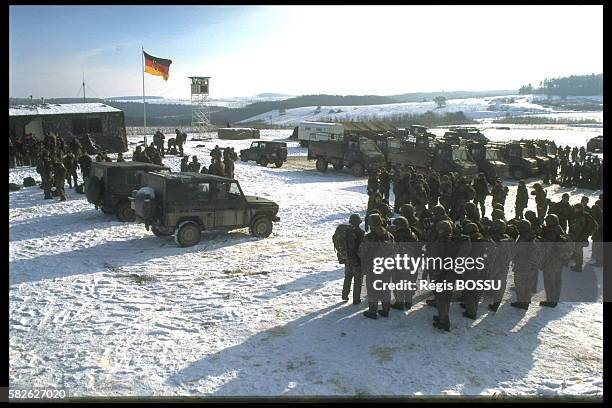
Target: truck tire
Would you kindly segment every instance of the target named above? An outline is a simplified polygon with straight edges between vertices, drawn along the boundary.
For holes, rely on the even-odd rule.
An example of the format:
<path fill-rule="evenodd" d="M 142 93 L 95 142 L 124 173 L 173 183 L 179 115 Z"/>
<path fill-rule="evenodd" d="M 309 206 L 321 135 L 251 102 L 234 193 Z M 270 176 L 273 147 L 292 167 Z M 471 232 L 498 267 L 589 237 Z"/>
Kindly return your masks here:
<path fill-rule="evenodd" d="M 364 175 L 365 173 L 364 168 L 362 164 L 357 162 L 358 163 L 354 163 L 351 167 L 351 171 L 354 177 L 360 177 Z"/>
<path fill-rule="evenodd" d="M 185 222 L 180 224 L 176 231 L 175 236 L 175 242 L 181 247 L 189 247 L 198 244 L 201 238 L 201 231 L 199 226 L 195 222 L 189 221 L 191 222 Z"/>
<path fill-rule="evenodd" d="M 131 207 L 130 202 L 122 202 L 117 206 L 116 213 L 117 219 L 122 222 L 131 222 L 135 221 L 136 218 L 134 210 Z"/>
<path fill-rule="evenodd" d="M 280 161 L 275 163 L 276 168 L 278 168 L 282 167 L 283 163 L 284 162 Z"/>
<path fill-rule="evenodd" d="M 260 217 L 255 220 L 252 225 L 250 229 L 251 234 L 256 237 L 266 238 L 272 233 L 273 225 L 271 219 L 267 217 Z"/>
<path fill-rule="evenodd" d="M 517 167 L 512 170 L 512 176 L 515 180 L 519 180 L 524 178 L 524 172 L 522 168 Z"/>
<path fill-rule="evenodd" d="M 328 166 L 328 162 L 324 159 L 322 158 L 318 158 L 316 161 L 316 167 L 319 171 L 323 172 L 327 171 Z"/>
<path fill-rule="evenodd" d="M 266 167 L 268 166 L 268 162 L 267 159 L 261 159 L 259 162 L 259 163 L 262 167 Z"/>
<path fill-rule="evenodd" d="M 344 168 L 344 164 L 340 163 L 334 163 L 333 166 L 334 170 L 339 171 L 343 169 Z"/>
<path fill-rule="evenodd" d="M 163 237 L 173 235 L 170 233 L 163 232 L 157 228 L 153 226 L 152 225 L 151 230 L 155 236 L 159 237 Z"/>
<path fill-rule="evenodd" d="M 105 214 L 114 214 L 115 212 L 114 210 L 105 208 L 106 207 L 100 207 L 100 210 Z"/>

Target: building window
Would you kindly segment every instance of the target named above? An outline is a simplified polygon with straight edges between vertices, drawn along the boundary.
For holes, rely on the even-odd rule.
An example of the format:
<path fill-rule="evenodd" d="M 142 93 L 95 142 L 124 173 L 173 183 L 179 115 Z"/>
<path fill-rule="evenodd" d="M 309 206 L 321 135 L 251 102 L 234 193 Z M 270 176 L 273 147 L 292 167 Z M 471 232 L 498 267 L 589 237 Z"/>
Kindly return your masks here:
<path fill-rule="evenodd" d="M 99 118 L 90 118 L 88 121 L 89 129 L 89 133 L 101 133 L 102 131 L 102 126 L 101 119 Z"/>
<path fill-rule="evenodd" d="M 87 120 L 83 118 L 84 119 L 73 119 L 72 122 L 72 133 L 75 134 L 85 134 L 87 131 Z"/>

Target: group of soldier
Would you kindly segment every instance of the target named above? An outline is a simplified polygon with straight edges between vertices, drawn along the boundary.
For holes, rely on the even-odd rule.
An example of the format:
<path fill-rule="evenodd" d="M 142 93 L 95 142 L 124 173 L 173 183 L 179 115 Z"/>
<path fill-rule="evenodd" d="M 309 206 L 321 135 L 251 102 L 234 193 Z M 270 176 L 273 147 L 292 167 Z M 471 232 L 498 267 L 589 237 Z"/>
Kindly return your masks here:
<path fill-rule="evenodd" d="M 162 165 L 162 159 L 167 154 L 184 157 L 184 153 L 183 146 L 187 139 L 187 134 L 175 128 L 176 138 L 170 138 L 167 143 L 167 148 L 165 145 L 165 135 L 158 129 L 153 136 L 153 142 L 148 145 L 145 144 L 144 150 L 140 145 L 136 147 L 133 156 L 133 161 Z"/>
<path fill-rule="evenodd" d="M 603 183 L 603 164 L 601 159 L 597 156 L 589 155 L 584 147 L 576 148 L 578 147 L 571 148 L 567 146 L 563 149 L 560 145 L 557 149 L 557 156 L 552 165 L 552 171 L 545 173 L 543 180 L 545 184 L 553 183 L 557 183 L 565 187 L 574 187 L 592 189 L 602 189 Z"/>
<path fill-rule="evenodd" d="M 189 163 L 189 156 L 184 156 L 181 162 L 181 172 L 190 172 L 210 174 L 234 179 L 235 175 L 234 170 L 238 156 L 233 147 L 227 147 L 222 149 L 217 145 L 210 151 L 211 162 L 208 168 L 200 163 L 196 155 L 192 156 L 192 161 Z"/>
<path fill-rule="evenodd" d="M 367 190 L 369 197 L 365 223 L 365 233 L 360 227 L 362 220 L 359 214 L 351 214 L 343 246 L 335 250 L 344 254 L 345 274 L 342 297 L 346 302 L 353 284 L 353 303 L 359 305 L 364 274 L 361 268 L 362 242 L 414 242 L 429 255 L 438 252 L 442 243 L 454 243 L 454 248 L 463 248 L 463 252 L 475 257 L 486 248 L 488 262 L 484 271 L 468 274 L 463 279 L 492 277 L 500 282 L 502 287 L 487 294 L 493 300 L 488 306 L 493 313 L 499 308 L 505 289 L 509 267 L 513 263 L 514 283 L 517 299 L 511 306 L 527 310 L 537 287 L 538 271 L 542 270 L 547 301 L 540 302 L 541 306 L 555 307 L 559 300 L 562 268 L 574 260 L 572 271 L 581 272 L 583 267 L 583 248 L 587 246 L 589 237 L 593 242 L 593 258 L 595 266 L 602 266 L 602 215 L 603 195 L 590 207 L 588 197 L 582 197 L 581 203 L 570 205 L 568 193 L 558 202 L 551 202 L 541 184 L 535 183 L 530 195 L 523 179 L 519 183 L 516 197 L 514 218 L 508 220 L 504 210 L 508 189 L 499 178 L 490 186 L 482 173 L 471 183 L 461 176 L 453 173 L 441 176 L 431 169 L 426 176 L 408 167 L 399 169 L 381 168 L 369 177 Z M 406 290 L 388 290 L 382 298 L 382 309 L 378 310 L 379 300 L 369 302 L 365 316 L 374 319 L 379 315 L 387 318 L 390 308 L 406 310 L 411 308 L 413 292 Z M 435 297 L 427 300 L 427 304 L 436 307 L 438 311 L 433 323 L 435 327 L 448 331 L 450 327 L 449 311 L 453 290 L 435 291 Z M 462 296 L 463 316 L 475 320 L 478 306 L 485 294 L 482 290 L 464 290 Z M 434 282 L 453 282 L 459 277 L 454 271 L 431 270 L 422 276 Z M 492 211 L 489 218 L 485 212 L 485 199 L 492 195 Z M 535 196 L 536 212 L 526 210 L 531 195 Z M 389 204 L 389 191 L 394 191 L 395 201 L 392 208 Z M 388 277 L 389 281 L 400 281 L 400 275 L 391 273 Z M 371 283 L 367 282 L 371 274 L 365 276 L 369 294 Z M 554 245 L 540 245 L 540 243 L 557 243 Z M 472 243 L 487 243 L 483 247 Z"/>

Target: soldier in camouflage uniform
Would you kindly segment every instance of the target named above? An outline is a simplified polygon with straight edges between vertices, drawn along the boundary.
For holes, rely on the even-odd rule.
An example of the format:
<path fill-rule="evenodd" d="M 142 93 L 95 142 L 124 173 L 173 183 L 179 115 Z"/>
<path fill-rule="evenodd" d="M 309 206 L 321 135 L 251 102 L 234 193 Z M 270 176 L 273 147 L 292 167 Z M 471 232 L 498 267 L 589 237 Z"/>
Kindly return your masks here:
<path fill-rule="evenodd" d="M 392 228 L 390 231 L 394 238 L 394 242 L 409 242 L 413 243 L 418 241 L 417 237 L 411 229 L 408 220 L 404 217 L 400 216 L 394 219 Z M 391 307 L 398 310 L 409 310 L 412 305 L 412 299 L 415 292 L 408 289 L 394 289 L 393 294 L 395 300 Z M 404 281 L 414 281 L 414 279 L 410 279 L 410 271 L 404 270 L 397 270 L 393 269 L 391 278 L 393 282 L 398 283 Z M 412 256 L 419 256 L 415 252 Z M 411 247 L 410 246 L 409 250 L 416 249 Z"/>
<path fill-rule="evenodd" d="M 198 161 L 198 159 L 196 155 L 195 155 L 193 156 L 192 157 L 192 163 L 191 161 L 188 165 L 188 171 L 191 172 L 198 173 L 200 170 L 201 165 Z"/>
<path fill-rule="evenodd" d="M 78 184 L 77 172 L 78 164 L 76 159 L 72 153 L 69 153 L 65 155 L 63 163 L 67 173 L 67 179 L 69 187 L 70 188 L 74 187 L 72 181 L 74 181 L 74 186 L 75 188 Z"/>
<path fill-rule="evenodd" d="M 514 280 L 517 297 L 517 302 L 511 302 L 511 306 L 522 309 L 527 310 L 531 301 L 533 293 L 533 289 L 537 284 L 537 277 L 539 261 L 540 257 L 538 253 L 535 241 L 535 237 L 532 232 L 532 228 L 531 223 L 527 220 L 520 220 L 518 223 L 519 237 L 515 247 L 516 249 L 513 256 L 513 264 Z"/>
<path fill-rule="evenodd" d="M 60 201 L 66 201 L 66 196 L 64 188 L 67 171 L 63 164 L 59 161 L 55 161 L 53 169 L 54 171 L 54 187 L 55 185 L 57 195 L 60 197 Z"/>
<path fill-rule="evenodd" d="M 480 210 L 483 217 L 486 215 L 485 210 L 485 202 L 487 197 L 490 193 L 487 181 L 483 172 L 482 171 L 474 181 L 473 186 L 475 192 L 474 203 L 475 204 L 480 207 Z"/>
<path fill-rule="evenodd" d="M 560 225 L 557 215 L 553 214 L 548 214 L 545 219 L 545 225 L 542 231 L 542 240 L 545 244 L 544 249 L 544 254 L 542 266 L 544 286 L 546 295 L 546 301 L 541 301 L 539 305 L 549 307 L 555 307 L 558 303 L 561 291 L 562 279 L 562 269 L 564 262 L 562 251 L 564 250 L 562 240 L 565 235 Z"/>
<path fill-rule="evenodd" d="M 362 221 L 358 214 L 352 214 L 349 218 L 349 222 L 351 229 L 347 232 L 346 241 L 346 250 L 345 273 L 342 292 L 342 300 L 348 300 L 352 281 L 353 283 L 353 304 L 356 305 L 361 302 L 361 292 L 363 281 L 363 277 L 361 269 L 361 264 L 358 251 L 360 245 L 364 238 L 364 231 L 359 227 Z"/>
<path fill-rule="evenodd" d="M 502 220 L 497 220 L 492 222 L 490 233 L 491 238 L 495 243 L 495 252 L 493 256 L 493 260 L 489 262 L 490 277 L 495 281 L 500 281 L 500 289 L 492 291 L 492 303 L 487 306 L 491 311 L 496 312 L 501 304 L 506 288 L 509 269 L 514 247 L 514 241 L 506 232 L 506 223 Z"/>
<path fill-rule="evenodd" d="M 542 223 L 547 212 L 548 204 L 547 193 L 538 182 L 533 185 L 534 190 L 531 193 L 531 195 L 535 195 L 536 206 L 537 212 L 537 217 L 541 224 Z"/>
<path fill-rule="evenodd" d="M 515 202 L 515 218 L 519 219 L 523 219 L 523 211 L 527 208 L 528 204 L 529 195 L 524 180 L 520 180 L 518 183 L 517 192 Z"/>
<path fill-rule="evenodd" d="M 575 242 L 575 251 L 573 257 L 575 265 L 571 270 L 575 272 L 582 272 L 583 266 L 583 248 L 588 246 L 588 238 L 598 227 L 592 216 L 585 212 L 582 204 L 574 204 L 574 213 L 570 221 L 569 228 L 569 233 L 571 241 Z"/>

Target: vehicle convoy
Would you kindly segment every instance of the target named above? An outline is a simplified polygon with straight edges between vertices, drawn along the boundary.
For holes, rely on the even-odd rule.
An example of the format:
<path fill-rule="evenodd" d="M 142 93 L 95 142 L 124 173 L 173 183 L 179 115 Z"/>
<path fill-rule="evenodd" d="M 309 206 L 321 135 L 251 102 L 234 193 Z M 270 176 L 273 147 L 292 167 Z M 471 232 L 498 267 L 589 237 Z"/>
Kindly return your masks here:
<path fill-rule="evenodd" d="M 531 156 L 528 148 L 520 142 L 513 141 L 506 143 L 490 143 L 491 146 L 499 150 L 504 161 L 508 164 L 511 177 L 514 179 L 518 180 L 534 176 L 539 174 L 538 164 L 535 158 Z"/>
<path fill-rule="evenodd" d="M 92 162 L 91 174 L 87 181 L 85 194 L 88 202 L 93 204 L 103 212 L 109 214 L 115 214 L 118 219 L 123 222 L 130 222 L 136 219 L 130 204 L 129 198 L 133 190 L 142 187 L 140 175 L 141 177 L 142 172 L 151 171 L 170 171 L 169 167 L 157 165 L 149 163 L 135 162 Z"/>
<path fill-rule="evenodd" d="M 194 246 L 200 241 L 202 231 L 213 230 L 230 230 L 248 227 L 253 236 L 265 238 L 271 234 L 274 222 L 279 221 L 278 213 L 279 207 L 274 201 L 254 196 L 245 196 L 238 182 L 233 179 L 206 174 L 188 172 L 170 173 L 156 171 L 143 173 L 142 178 L 142 188 L 133 191 L 130 201 L 138 221 L 144 223 L 147 230 L 151 229 L 157 237 L 174 235 L 177 244 L 182 247 Z"/>
<path fill-rule="evenodd" d="M 378 144 L 385 155 L 386 162 L 393 167 L 399 167 L 412 166 L 416 171 L 425 172 L 430 168 L 442 174 L 456 172 L 470 180 L 476 177 L 478 172 L 477 166 L 471 158 L 465 146 L 461 144 L 455 144 L 448 140 L 436 138 L 431 134 L 423 133 L 417 136 L 403 132 L 396 134 L 391 131 L 379 137 Z"/>
<path fill-rule="evenodd" d="M 492 145 L 484 143 L 474 142 L 468 142 L 466 145 L 471 156 L 476 163 L 479 171 L 484 173 L 487 180 L 491 183 L 498 178 L 510 178 L 510 172 L 508 164 L 504 162 L 501 151 Z"/>
<path fill-rule="evenodd" d="M 277 168 L 280 168 L 287 159 L 287 146 L 285 142 L 261 141 L 254 141 L 248 149 L 244 149 L 240 151 L 240 157 L 241 161 L 248 162 L 249 160 L 254 161 L 262 166 L 266 167 L 270 163 L 274 163 Z"/>
<path fill-rule="evenodd" d="M 600 135 L 590 139 L 587 141 L 586 150 L 588 152 L 597 153 L 599 153 L 603 152 L 603 135 Z"/>

